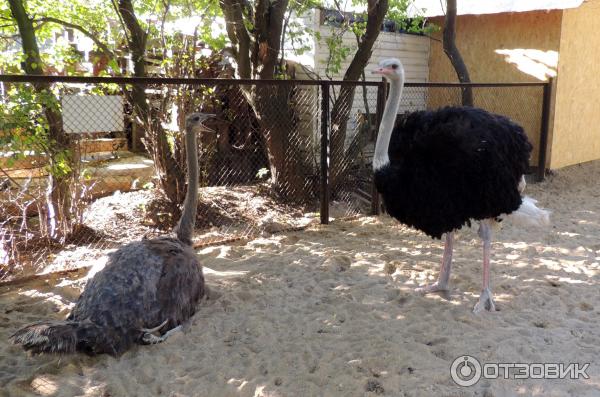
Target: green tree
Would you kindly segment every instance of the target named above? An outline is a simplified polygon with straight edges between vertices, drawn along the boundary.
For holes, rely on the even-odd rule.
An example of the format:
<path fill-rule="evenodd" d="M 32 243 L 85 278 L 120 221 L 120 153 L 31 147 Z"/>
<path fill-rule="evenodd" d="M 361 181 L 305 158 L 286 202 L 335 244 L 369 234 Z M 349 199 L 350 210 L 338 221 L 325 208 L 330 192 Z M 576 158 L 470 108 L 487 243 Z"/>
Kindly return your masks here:
<path fill-rule="evenodd" d="M 119 73 L 118 58 L 130 53 L 133 66 L 133 76 L 148 77 L 147 58 L 161 51 L 163 60 L 162 74 L 181 73 L 182 58 L 168 60 L 167 53 L 176 45 L 181 46 L 192 65 L 197 60 L 194 53 L 196 39 L 217 47 L 225 45 L 223 37 L 214 37 L 210 23 L 201 24 L 197 27 L 193 45 L 184 44 L 164 30 L 165 23 L 184 16 L 199 15 L 211 18 L 220 15 L 224 16 L 227 35 L 236 62 L 238 77 L 256 79 L 286 78 L 284 43 L 286 38 L 294 43 L 297 51 L 303 51 L 306 46 L 301 37 L 311 29 L 293 22 L 291 14 L 299 15 L 320 7 L 340 7 L 339 2 L 322 0 L 164 0 L 159 2 L 144 0 L 105 0 L 89 4 L 80 0 L 51 5 L 35 1 L 35 19 L 31 20 L 35 30 L 46 33 L 61 26 L 77 30 L 94 41 L 97 52 L 109 57 L 112 73 Z M 302 151 L 302 144 L 298 137 L 295 109 L 290 104 L 291 88 L 282 86 L 249 85 L 242 88 L 259 121 L 270 165 L 271 179 L 275 188 L 289 197 L 294 197 L 305 190 L 306 179 L 303 174 L 311 167 Z M 180 204 L 185 191 L 178 136 L 171 136 L 163 129 L 159 112 L 150 106 L 145 86 L 135 85 L 130 88 L 130 96 L 134 111 L 134 149 L 140 149 L 142 141 L 155 163 L 161 187 L 171 202 Z M 353 6 L 363 6 L 362 22 L 354 22 L 338 28 L 352 31 L 356 38 L 356 51 L 351 50 L 334 40 L 329 40 L 331 67 L 339 67 L 346 58 L 351 58 L 349 66 L 344 72 L 344 80 L 357 80 L 362 77 L 385 16 L 402 22 L 409 0 L 352 0 Z M 332 107 L 332 179 L 334 183 L 344 171 L 337 166 L 347 163 L 353 153 L 344 151 L 347 123 L 355 88 L 347 86 L 337 95 Z"/>
<path fill-rule="evenodd" d="M 49 161 L 48 170 L 48 182 L 46 198 L 46 219 L 49 236 L 55 239 L 62 240 L 71 232 L 71 191 L 69 187 L 72 179 L 72 168 L 73 162 L 70 137 L 63 131 L 63 122 L 59 103 L 49 84 L 43 83 L 35 83 L 33 92 L 28 92 L 25 87 L 20 95 L 32 95 L 46 119 L 36 118 L 44 127 L 34 123 L 30 124 L 32 128 L 23 135 L 15 134 L 15 138 L 22 142 L 35 142 L 44 149 Z M 44 64 L 41 56 L 32 17 L 28 13 L 22 0 L 9 0 L 10 13 L 17 26 L 22 48 L 21 66 L 26 74 L 33 75 L 43 75 L 43 68 Z M 24 108 L 26 112 L 33 109 Z M 24 109 L 17 109 L 19 113 Z"/>
<path fill-rule="evenodd" d="M 119 0 L 115 8 L 125 33 L 127 50 L 131 55 L 133 66 L 133 76 L 138 77 L 148 77 L 147 60 L 149 43 L 158 44 L 163 57 L 163 71 L 181 71 L 181 68 L 172 68 L 173 62 L 166 59 L 168 44 L 173 50 L 173 44 L 177 41 L 175 37 L 165 37 L 164 25 L 167 20 L 175 20 L 191 12 L 191 7 L 195 7 L 207 16 L 213 15 L 218 8 L 210 2 L 186 3 L 179 3 L 167 0 L 160 3 L 138 1 L 135 9 L 132 0 Z M 133 138 L 134 150 L 138 149 L 143 137 L 143 144 L 153 160 L 157 174 L 160 188 L 175 208 L 182 203 L 186 192 L 183 156 L 178 153 L 183 150 L 180 137 L 171 137 L 174 144 L 170 144 L 170 138 L 163 127 L 164 116 L 170 103 L 168 100 L 162 102 L 161 109 L 153 109 L 150 104 L 145 85 L 136 84 L 132 86 L 131 98 L 134 112 L 134 129 Z M 147 16 L 158 15 L 159 28 L 152 24 L 144 24 L 138 16 L 140 14 Z M 179 42 L 179 50 L 184 52 L 187 58 L 195 49 L 195 42 L 190 46 Z M 203 25 L 201 32 L 207 39 L 211 36 L 209 27 Z M 219 45 L 218 38 L 212 41 L 212 45 Z M 170 92 L 177 91 L 171 88 L 166 88 Z M 169 95 L 166 99 L 173 99 Z M 184 77 L 179 75 L 174 77 Z"/>
<path fill-rule="evenodd" d="M 176 35 L 170 35 L 164 31 L 165 23 L 198 12 L 210 17 L 220 10 L 216 2 L 204 1 L 197 2 L 170 0 L 159 2 L 124 0 L 114 0 L 89 3 L 81 1 L 63 2 L 58 4 L 40 3 L 34 2 L 36 19 L 31 19 L 32 32 L 41 32 L 48 38 L 54 32 L 64 28 L 73 29 L 90 38 L 95 44 L 97 54 L 107 57 L 112 74 L 121 74 L 119 63 L 126 55 L 130 54 L 133 67 L 133 77 L 148 77 L 148 59 L 152 54 L 147 53 L 149 48 L 163 55 L 163 70 L 167 72 L 176 70 L 169 67 L 169 62 L 166 58 L 167 52 L 177 45 Z M 183 151 L 179 135 L 171 136 L 163 129 L 164 116 L 168 111 L 170 97 L 165 98 L 160 109 L 153 108 L 146 92 L 148 87 L 138 84 L 123 88 L 133 107 L 133 123 L 132 150 L 139 152 L 146 151 L 153 159 L 157 173 L 160 188 L 175 209 L 182 202 L 185 195 L 185 181 L 182 156 L 178 151 Z M 201 24 L 198 28 L 198 35 L 213 45 L 223 45 L 224 41 L 218 37 L 212 38 L 210 34 L 210 25 Z M 54 47 L 49 53 L 55 55 L 58 48 Z M 191 46 L 184 46 L 185 50 L 189 50 Z M 168 93 L 175 91 L 169 88 Z M 125 75 L 130 74 L 125 69 Z"/>
<path fill-rule="evenodd" d="M 221 0 L 220 4 L 226 23 L 227 31 L 237 65 L 237 74 L 242 79 L 272 79 L 281 74 L 279 53 L 281 48 L 284 29 L 284 21 L 289 5 L 289 0 L 270 1 L 266 0 L 249 1 L 245 0 Z M 303 176 L 305 168 L 300 153 L 296 138 L 298 134 L 294 121 L 296 117 L 288 99 L 291 94 L 290 86 L 250 85 L 243 88 L 246 98 L 254 110 L 260 123 L 270 165 L 271 182 L 279 193 L 290 198 L 303 191 L 305 180 Z"/>
<path fill-rule="evenodd" d="M 290 32 L 286 16 L 293 12 L 300 14 L 311 9 L 333 7 L 341 11 L 340 1 L 281 1 L 219 0 L 227 25 L 227 30 L 237 64 L 237 71 L 240 78 L 269 79 L 280 77 L 283 66 L 280 58 L 283 39 L 286 34 L 294 36 L 296 32 Z M 299 147 L 293 147 L 297 133 L 294 129 L 294 113 L 287 100 L 289 88 L 258 85 L 246 88 L 246 96 L 261 123 L 268 153 L 272 181 L 280 190 L 287 191 L 292 196 L 303 190 L 302 171 L 306 166 L 299 155 Z M 327 70 L 339 68 L 344 60 L 352 58 L 344 74 L 343 80 L 355 81 L 360 79 L 370 58 L 386 14 L 403 23 L 410 0 L 353 0 L 352 4 L 365 10 L 362 14 L 362 22 L 354 22 L 338 27 L 339 31 L 326 41 L 330 54 Z M 355 91 L 355 86 L 343 86 L 332 107 L 331 120 L 331 180 L 334 185 L 341 179 L 344 169 L 343 164 L 348 164 L 348 153 L 343 149 L 347 133 L 346 128 Z M 355 34 L 357 44 L 354 50 L 344 46 L 341 37 L 345 30 L 350 30 Z M 420 29 L 419 20 L 415 20 L 408 28 L 415 30 Z"/>

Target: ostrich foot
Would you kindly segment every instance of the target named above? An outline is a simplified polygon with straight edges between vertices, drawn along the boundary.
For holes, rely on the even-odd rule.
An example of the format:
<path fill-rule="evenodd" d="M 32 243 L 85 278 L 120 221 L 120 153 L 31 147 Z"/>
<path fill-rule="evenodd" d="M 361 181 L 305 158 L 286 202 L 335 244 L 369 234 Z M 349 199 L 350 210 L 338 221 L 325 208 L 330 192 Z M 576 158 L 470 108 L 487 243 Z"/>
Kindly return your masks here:
<path fill-rule="evenodd" d="M 449 288 L 447 283 L 441 283 L 437 280 L 435 283 L 416 288 L 415 291 L 416 293 L 425 294 L 436 292 L 448 292 Z"/>
<path fill-rule="evenodd" d="M 492 294 L 489 288 L 485 288 L 481 294 L 478 302 L 475 306 L 473 310 L 474 313 L 477 314 L 484 310 L 490 311 L 494 311 L 496 310 Z"/>
<path fill-rule="evenodd" d="M 175 333 L 180 331 L 182 330 L 182 326 L 180 325 L 166 332 L 164 335 L 160 336 L 153 335 L 152 333 L 144 333 L 141 338 L 141 342 L 144 344 L 157 344 L 163 342 L 169 337 Z"/>
<path fill-rule="evenodd" d="M 142 332 L 151 334 L 158 331 L 164 327 L 168 322 L 168 319 L 156 327 L 154 328 L 143 328 L 139 330 L 142 331 Z"/>

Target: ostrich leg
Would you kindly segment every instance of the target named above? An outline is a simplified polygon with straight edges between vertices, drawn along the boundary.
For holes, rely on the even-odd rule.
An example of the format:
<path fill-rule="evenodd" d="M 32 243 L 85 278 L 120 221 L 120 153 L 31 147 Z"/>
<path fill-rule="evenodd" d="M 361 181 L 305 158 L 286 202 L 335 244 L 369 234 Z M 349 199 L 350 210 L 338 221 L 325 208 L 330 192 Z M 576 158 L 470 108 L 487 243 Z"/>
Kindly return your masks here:
<path fill-rule="evenodd" d="M 426 293 L 441 291 L 448 291 L 449 287 L 448 287 L 451 270 L 454 236 L 453 232 L 449 232 L 445 234 L 445 243 L 443 256 L 440 271 L 438 276 L 438 280 L 433 284 L 417 288 L 416 292 L 427 294 Z"/>
<path fill-rule="evenodd" d="M 482 292 L 478 302 L 473 309 L 474 313 L 478 313 L 484 310 L 495 311 L 495 306 L 490 288 L 489 289 L 490 271 L 491 241 L 492 230 L 491 229 L 491 224 L 492 220 L 487 219 L 481 221 L 478 233 L 483 242 L 483 279 Z"/>
<path fill-rule="evenodd" d="M 183 327 L 180 325 L 168 331 L 163 335 L 161 336 L 157 336 L 151 333 L 147 332 L 143 334 L 141 338 L 141 342 L 144 344 L 155 344 L 163 342 L 169 337 L 178 332 L 182 331 Z"/>

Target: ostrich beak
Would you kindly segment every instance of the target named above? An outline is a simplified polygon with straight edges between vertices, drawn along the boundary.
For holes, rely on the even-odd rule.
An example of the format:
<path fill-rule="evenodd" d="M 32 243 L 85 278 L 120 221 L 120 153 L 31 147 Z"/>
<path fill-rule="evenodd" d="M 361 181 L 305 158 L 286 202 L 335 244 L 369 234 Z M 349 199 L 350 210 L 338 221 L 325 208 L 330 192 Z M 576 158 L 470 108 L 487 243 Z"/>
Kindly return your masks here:
<path fill-rule="evenodd" d="M 373 74 L 381 75 L 385 75 L 391 72 L 393 70 L 390 68 L 383 67 L 379 67 L 370 72 Z"/>
<path fill-rule="evenodd" d="M 215 118 L 217 117 L 216 114 L 208 114 L 204 113 L 205 119 L 200 123 L 201 131 L 210 132 L 215 132 L 214 130 L 206 126 L 204 123 L 206 120 Z"/>

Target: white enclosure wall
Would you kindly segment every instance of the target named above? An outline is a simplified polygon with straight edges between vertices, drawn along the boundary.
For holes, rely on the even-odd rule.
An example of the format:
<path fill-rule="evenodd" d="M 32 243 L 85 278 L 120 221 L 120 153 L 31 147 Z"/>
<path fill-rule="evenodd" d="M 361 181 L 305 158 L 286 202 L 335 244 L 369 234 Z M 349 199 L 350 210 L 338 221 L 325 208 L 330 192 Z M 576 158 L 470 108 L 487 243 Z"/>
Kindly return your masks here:
<path fill-rule="evenodd" d="M 100 132 L 123 131 L 124 127 L 123 99 L 122 96 L 78 95 L 64 95 L 62 98 L 62 108 L 64 127 L 65 132 L 70 133 L 91 133 Z"/>

